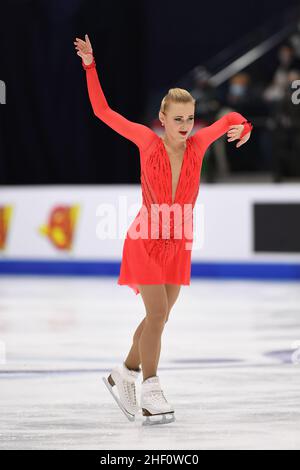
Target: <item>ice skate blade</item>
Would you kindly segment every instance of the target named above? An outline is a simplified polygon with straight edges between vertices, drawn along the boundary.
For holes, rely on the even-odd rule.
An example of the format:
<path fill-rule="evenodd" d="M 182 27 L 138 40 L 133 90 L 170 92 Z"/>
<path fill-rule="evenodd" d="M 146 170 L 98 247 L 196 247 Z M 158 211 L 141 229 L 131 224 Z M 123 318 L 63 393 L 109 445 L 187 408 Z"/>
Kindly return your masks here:
<path fill-rule="evenodd" d="M 175 421 L 175 416 L 174 412 L 171 412 L 162 414 L 152 415 L 144 414 L 144 409 L 143 411 L 143 415 L 147 418 L 143 421 L 142 425 L 145 426 L 154 425 L 167 424 L 171 423 Z"/>
<path fill-rule="evenodd" d="M 112 389 L 112 387 L 108 380 L 107 381 L 106 377 L 102 377 L 103 380 L 106 386 L 116 402 L 125 415 L 130 422 L 135 421 L 135 416 L 129 413 L 128 412 L 123 406 L 121 402 L 117 396 L 114 393 Z"/>

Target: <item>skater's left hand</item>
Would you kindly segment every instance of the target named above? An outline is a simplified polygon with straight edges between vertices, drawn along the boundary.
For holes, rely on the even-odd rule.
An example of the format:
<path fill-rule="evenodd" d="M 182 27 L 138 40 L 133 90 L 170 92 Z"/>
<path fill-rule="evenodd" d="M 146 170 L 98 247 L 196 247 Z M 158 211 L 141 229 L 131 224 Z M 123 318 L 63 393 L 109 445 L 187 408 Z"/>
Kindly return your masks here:
<path fill-rule="evenodd" d="M 87 34 L 85 34 L 85 41 L 77 37 L 75 42 L 74 40 L 75 48 L 77 51 L 77 55 L 79 55 L 84 63 L 86 65 L 90 65 L 93 61 L 93 51 L 91 43 Z"/>
<path fill-rule="evenodd" d="M 240 139 L 240 137 L 241 133 L 242 134 L 244 127 L 245 126 L 242 124 L 238 125 L 233 125 L 229 126 L 229 131 L 228 129 L 227 136 L 229 137 L 228 142 L 235 141 L 233 140 L 241 139 L 239 141 L 236 145 L 236 147 L 239 147 L 249 140 L 251 134 L 251 130 Z"/>

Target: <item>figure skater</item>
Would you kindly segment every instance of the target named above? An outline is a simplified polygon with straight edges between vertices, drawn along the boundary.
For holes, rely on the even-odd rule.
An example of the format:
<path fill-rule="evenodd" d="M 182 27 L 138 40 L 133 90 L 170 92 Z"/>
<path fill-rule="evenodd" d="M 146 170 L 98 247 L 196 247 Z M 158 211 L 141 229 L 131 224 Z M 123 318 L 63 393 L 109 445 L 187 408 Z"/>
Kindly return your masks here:
<path fill-rule="evenodd" d="M 194 206 L 198 195 L 202 162 L 205 152 L 210 144 L 227 132 L 229 142 L 238 140 L 236 147 L 239 147 L 249 140 L 253 125 L 237 112 L 230 112 L 209 126 L 200 129 L 192 135 L 196 101 L 186 89 L 172 88 L 162 100 L 159 112 L 159 118 L 165 129 L 164 135 L 160 137 L 148 127 L 129 120 L 110 108 L 103 93 L 98 76 L 90 38 L 85 34 L 85 41 L 77 37 L 74 42 L 77 53 L 82 58 L 82 65 L 86 73 L 87 87 L 92 108 L 95 115 L 118 133 L 136 144 L 139 149 L 141 167 L 142 207 L 127 232 L 123 247 L 122 260 L 118 284 L 128 286 L 137 294 L 141 294 L 145 307 L 145 316 L 134 333 L 131 349 L 122 365 L 113 368 L 107 379 L 102 378 L 116 401 L 129 420 L 133 421 L 139 409 L 146 418 L 143 424 L 164 424 L 175 420 L 174 408 L 165 398 L 157 371 L 161 348 L 161 336 L 172 308 L 178 298 L 181 285 L 190 285 L 192 234 L 185 235 L 184 224 L 191 224 Z M 149 236 L 131 237 L 130 232 L 146 226 L 146 222 L 150 222 L 154 228 Z M 137 401 L 135 383 L 141 372 L 143 376 L 141 387 L 141 402 Z M 161 207 L 170 209 L 168 223 L 161 222 Z M 177 213 L 185 207 L 189 207 L 188 216 L 175 217 L 175 208 Z M 118 390 L 118 394 L 113 393 L 113 386 Z M 164 236 L 168 224 L 168 236 Z M 181 226 L 181 236 L 178 236 L 178 230 Z"/>

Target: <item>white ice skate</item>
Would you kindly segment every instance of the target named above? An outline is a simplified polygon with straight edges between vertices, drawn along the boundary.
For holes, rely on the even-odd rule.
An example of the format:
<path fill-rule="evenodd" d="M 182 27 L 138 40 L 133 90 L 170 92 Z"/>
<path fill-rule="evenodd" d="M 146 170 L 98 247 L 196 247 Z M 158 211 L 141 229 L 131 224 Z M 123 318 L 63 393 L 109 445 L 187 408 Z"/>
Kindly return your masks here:
<path fill-rule="evenodd" d="M 146 416 L 146 420 L 141 424 L 145 425 L 167 424 L 175 421 L 174 409 L 172 405 L 168 403 L 165 397 L 161 388 L 158 376 L 149 377 L 149 378 L 142 382 L 141 389 L 141 404 L 142 412 L 143 416 Z"/>
<path fill-rule="evenodd" d="M 113 369 L 107 379 L 103 376 L 103 380 L 106 386 L 114 398 L 118 405 L 124 413 L 128 420 L 133 421 L 135 420 L 135 415 L 139 409 L 139 405 L 136 398 L 136 394 L 135 381 L 139 376 L 141 369 L 138 371 L 128 369 L 123 361 L 122 367 L 117 366 Z M 118 395 L 114 394 L 113 388 L 115 385 L 118 391 Z"/>

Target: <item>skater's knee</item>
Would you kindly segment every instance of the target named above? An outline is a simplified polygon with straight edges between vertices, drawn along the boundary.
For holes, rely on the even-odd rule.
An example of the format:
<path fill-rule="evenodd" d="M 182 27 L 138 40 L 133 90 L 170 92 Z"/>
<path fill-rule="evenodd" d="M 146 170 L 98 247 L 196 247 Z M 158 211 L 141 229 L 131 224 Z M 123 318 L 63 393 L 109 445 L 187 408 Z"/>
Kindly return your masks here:
<path fill-rule="evenodd" d="M 145 285 L 141 287 L 141 291 L 143 298 L 145 306 L 146 314 L 146 321 L 145 326 L 150 326 L 162 329 L 166 319 L 168 312 L 169 306 L 167 293 L 164 285 Z"/>
<path fill-rule="evenodd" d="M 159 308 L 161 309 L 154 310 L 150 312 L 147 312 L 146 320 L 149 325 L 150 323 L 152 327 L 163 328 L 164 325 L 166 321 L 168 314 L 168 309 L 166 308 Z"/>
<path fill-rule="evenodd" d="M 136 330 L 133 336 L 133 342 L 138 342 L 142 333 L 143 329 L 145 325 L 145 323 L 146 317 L 145 317 Z"/>

